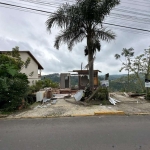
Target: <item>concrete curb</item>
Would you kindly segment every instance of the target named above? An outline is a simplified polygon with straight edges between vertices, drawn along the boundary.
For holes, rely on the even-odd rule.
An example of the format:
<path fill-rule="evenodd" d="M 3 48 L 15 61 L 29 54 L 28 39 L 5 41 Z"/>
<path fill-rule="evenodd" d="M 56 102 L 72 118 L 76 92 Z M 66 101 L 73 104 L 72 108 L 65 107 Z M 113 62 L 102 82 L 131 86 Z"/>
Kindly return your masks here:
<path fill-rule="evenodd" d="M 27 117 L 14 117 L 10 118 L 12 117 L 9 118 L 8 115 L 2 115 L 1 114 L 0 119 L 5 119 L 3 118 L 7 119 L 34 119 L 49 118 L 56 118 L 71 117 L 84 117 L 93 116 L 108 115 L 130 115 L 128 116 L 133 115 L 150 115 L 150 113 L 140 113 L 128 114 L 122 111 L 97 111 L 99 112 L 94 112 L 94 114 L 76 114 L 72 115 L 60 116 L 41 116 Z"/>
<path fill-rule="evenodd" d="M 135 113 L 132 115 L 150 115 L 150 113 Z"/>
<path fill-rule="evenodd" d="M 60 116 L 41 116 L 27 117 L 11 117 L 13 118 L 9 117 L 11 118 L 8 117 L 7 119 L 32 119 L 47 118 L 55 118 L 70 117 L 86 117 L 91 116 L 106 115 L 127 115 L 122 111 L 117 111 L 111 112 L 113 111 L 109 112 L 95 112 L 92 114 L 76 114 L 72 115 Z"/>
<path fill-rule="evenodd" d="M 90 116 L 94 116 L 94 114 L 74 114 L 76 115 L 71 115 L 71 117 L 83 117 Z"/>
<path fill-rule="evenodd" d="M 122 111 L 106 111 L 104 112 L 94 112 L 94 115 L 127 115 Z"/>

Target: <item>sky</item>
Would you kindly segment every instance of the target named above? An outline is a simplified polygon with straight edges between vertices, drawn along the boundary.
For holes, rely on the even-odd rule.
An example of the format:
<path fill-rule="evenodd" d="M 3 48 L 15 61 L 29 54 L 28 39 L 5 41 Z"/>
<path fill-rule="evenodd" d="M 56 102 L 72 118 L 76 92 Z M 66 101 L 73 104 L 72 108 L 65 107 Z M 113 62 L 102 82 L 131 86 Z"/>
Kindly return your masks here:
<path fill-rule="evenodd" d="M 0 51 L 6 50 L 11 51 L 15 46 L 19 46 L 20 51 L 23 50 L 27 50 L 31 52 L 39 62 L 43 66 L 42 75 L 45 75 L 53 73 L 65 73 L 69 71 L 81 69 L 81 62 L 83 70 L 87 63 L 87 57 L 84 56 L 84 48 L 86 45 L 86 39 L 81 43 L 76 44 L 71 52 L 68 50 L 66 45 L 61 45 L 59 50 L 54 49 L 54 41 L 56 36 L 59 32 L 60 28 L 56 27 L 52 28 L 51 34 L 47 31 L 45 23 L 48 18 L 49 14 L 19 8 L 8 5 L 0 4 Z M 116 35 L 116 39 L 108 43 L 104 41 L 101 41 L 101 51 L 96 53 L 96 58 L 94 62 L 94 69 L 102 71 L 101 75 L 106 73 L 113 74 L 123 74 L 128 72 L 123 71 L 120 73 L 119 70 L 121 67 L 121 62 L 115 59 L 114 55 L 117 53 L 120 54 L 123 48 L 128 48 L 132 47 L 135 51 L 135 55 L 138 55 L 144 52 L 144 49 L 148 49 L 150 45 L 150 37 L 149 39 L 150 31 L 150 0 L 121 0 L 121 4 L 115 8 L 105 20 L 105 23 L 107 23 L 141 29 L 148 30 L 148 31 L 135 30 L 127 28 L 123 28 L 116 26 L 105 24 L 104 23 L 104 27 L 113 31 Z M 55 12 L 59 6 L 66 2 L 67 0 L 29 0 L 0 0 L 0 2 L 25 7 L 51 12 Z M 75 0 L 68 0 L 71 5 Z"/>

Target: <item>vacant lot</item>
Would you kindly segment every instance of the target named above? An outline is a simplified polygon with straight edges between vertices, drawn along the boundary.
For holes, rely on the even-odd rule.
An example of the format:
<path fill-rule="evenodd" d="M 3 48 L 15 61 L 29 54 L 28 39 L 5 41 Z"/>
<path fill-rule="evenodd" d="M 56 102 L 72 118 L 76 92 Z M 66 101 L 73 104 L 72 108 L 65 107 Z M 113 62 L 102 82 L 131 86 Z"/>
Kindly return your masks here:
<path fill-rule="evenodd" d="M 143 97 L 131 98 L 126 96 L 122 93 L 111 93 L 111 97 L 112 97 L 115 99 L 121 101 L 115 105 L 99 105 L 85 106 L 80 104 L 76 104 L 74 98 L 67 99 L 73 103 L 68 102 L 64 99 L 57 99 L 56 103 L 54 104 L 49 103 L 51 102 L 44 104 L 37 103 L 29 110 L 28 110 L 21 112 L 16 113 L 9 116 L 7 117 L 9 118 L 13 118 L 32 117 L 40 117 L 59 116 L 67 116 L 86 115 L 94 115 L 94 112 L 100 111 L 101 112 L 119 111 L 123 111 L 127 114 L 149 113 L 150 113 L 150 103 L 142 98 Z"/>

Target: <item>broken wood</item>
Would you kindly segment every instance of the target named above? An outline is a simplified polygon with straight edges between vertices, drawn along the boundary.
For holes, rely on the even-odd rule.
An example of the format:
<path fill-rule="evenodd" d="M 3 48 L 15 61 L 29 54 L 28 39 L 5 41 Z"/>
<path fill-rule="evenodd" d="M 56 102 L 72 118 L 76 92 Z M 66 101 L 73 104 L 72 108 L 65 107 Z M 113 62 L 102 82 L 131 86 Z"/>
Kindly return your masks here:
<path fill-rule="evenodd" d="M 129 96 L 125 91 L 124 94 L 126 97 L 130 97 Z"/>

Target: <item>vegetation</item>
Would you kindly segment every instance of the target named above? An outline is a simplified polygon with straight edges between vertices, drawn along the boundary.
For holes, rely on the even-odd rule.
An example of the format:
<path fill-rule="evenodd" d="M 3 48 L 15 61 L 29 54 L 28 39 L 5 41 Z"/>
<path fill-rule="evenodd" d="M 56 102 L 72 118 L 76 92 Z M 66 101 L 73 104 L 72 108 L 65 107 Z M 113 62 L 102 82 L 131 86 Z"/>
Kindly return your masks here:
<path fill-rule="evenodd" d="M 56 82 L 51 81 L 53 80 L 48 79 L 45 79 L 37 81 L 36 82 L 34 85 L 30 86 L 30 94 L 38 91 L 41 89 L 43 89 L 47 87 L 56 88 L 60 87 L 58 86 L 60 85 Z"/>
<path fill-rule="evenodd" d="M 48 87 L 52 87 L 53 88 L 58 87 L 58 83 L 55 83 L 48 79 L 40 80 L 35 83 L 36 84 L 29 87 L 28 77 L 23 73 L 19 72 L 25 67 L 29 67 L 28 66 L 30 62 L 30 58 L 27 58 L 27 59 L 24 63 L 21 59 L 19 52 L 19 47 L 14 47 L 11 52 L 5 53 L 1 53 L 0 56 L 0 101 L 0 111 L 5 112 L 9 112 L 14 111 L 19 109 L 17 108 L 28 106 L 26 105 L 31 104 L 34 102 L 32 93 L 37 91 L 41 89 L 42 88 Z M 33 73 L 34 72 L 30 73 L 33 74 Z"/>
<path fill-rule="evenodd" d="M 133 48 L 129 48 L 129 49 L 124 48 L 122 51 L 121 55 L 117 54 L 115 54 L 115 58 L 120 60 L 121 61 L 123 66 L 120 70 L 120 72 L 124 69 L 128 71 L 128 89 L 129 87 L 129 79 L 130 67 L 129 67 L 131 63 L 131 60 L 134 55 L 134 51 L 133 53 L 134 49 Z M 125 61 L 124 63 L 121 59 L 121 56 L 124 56 L 125 60 Z"/>
<path fill-rule="evenodd" d="M 48 31 L 51 31 L 51 28 L 55 25 L 56 25 L 61 28 L 61 32 L 59 34 L 56 38 L 54 46 L 58 49 L 59 49 L 60 44 L 65 43 L 68 45 L 68 49 L 71 51 L 75 43 L 82 42 L 84 38 L 85 40 L 86 38 L 87 44 L 85 48 L 86 55 L 88 55 L 89 73 L 89 77 L 90 87 L 92 91 L 93 89 L 93 62 L 94 60 L 93 55 L 96 51 L 96 50 L 100 51 L 100 40 L 109 41 L 113 39 L 115 39 L 115 35 L 112 31 L 108 30 L 106 30 L 103 26 L 103 22 L 105 18 L 110 12 L 112 8 L 119 4 L 120 0 L 77 0 L 75 4 L 71 5 L 68 4 L 64 4 L 60 7 L 58 9 L 55 13 L 51 14 L 46 22 L 47 27 Z"/>
<path fill-rule="evenodd" d="M 19 108 L 20 104 L 21 106 L 24 99 L 27 95 L 28 91 L 28 80 L 26 75 L 22 73 L 20 73 L 21 68 L 29 63 L 29 59 L 25 62 L 21 61 L 21 59 L 19 53 L 19 47 L 16 47 L 11 50 L 13 51 L 8 54 L 0 54 L 0 88 L 0 109 L 3 111 L 13 111 Z"/>
<path fill-rule="evenodd" d="M 128 74 L 123 74 L 119 75 L 110 75 L 109 78 L 110 87 L 109 85 L 109 91 L 114 92 L 119 91 L 124 92 L 122 91 L 126 92 L 128 91 L 132 92 L 141 93 L 142 91 L 142 89 L 140 85 L 139 87 L 139 83 L 137 79 L 134 74 L 130 74 L 129 87 L 128 84 Z M 53 82 L 56 82 L 60 80 L 59 76 L 55 74 L 50 74 L 45 76 L 44 75 L 45 79 L 49 79 Z M 74 85 L 78 85 L 78 77 L 76 76 L 72 76 L 71 79 L 71 86 L 74 87 L 76 86 Z M 144 75 L 140 74 L 140 78 L 142 82 L 142 83 L 144 87 Z M 99 81 L 104 80 L 105 75 L 102 75 L 98 77 L 99 79 Z"/>
<path fill-rule="evenodd" d="M 134 74 L 130 74 L 130 80 L 128 85 L 128 75 L 125 75 L 120 77 L 113 80 L 110 80 L 110 82 L 109 91 L 114 92 L 118 91 L 123 92 L 127 92 L 131 91 L 129 92 L 141 93 L 143 92 L 143 88 L 142 90 L 141 86 L 139 86 L 139 83 L 135 75 Z M 141 80 L 143 85 L 144 85 L 144 75 L 140 75 Z"/>
<path fill-rule="evenodd" d="M 149 79 L 150 73 L 150 47 L 149 49 L 145 49 L 142 55 L 141 53 L 139 56 L 133 57 L 134 55 L 134 49 L 132 48 L 129 49 L 123 49 L 122 56 L 124 55 L 126 59 L 126 61 L 124 62 L 122 62 L 123 67 L 119 70 L 122 71 L 124 69 L 128 71 L 128 85 L 129 83 L 129 77 L 130 79 L 129 72 L 131 72 L 133 74 L 142 90 L 144 93 L 145 89 L 144 84 L 143 85 L 144 78 L 142 78 L 140 77 L 146 75 L 146 78 Z M 115 56 L 117 59 L 120 58 L 120 55 L 118 54 L 115 55 Z"/>

